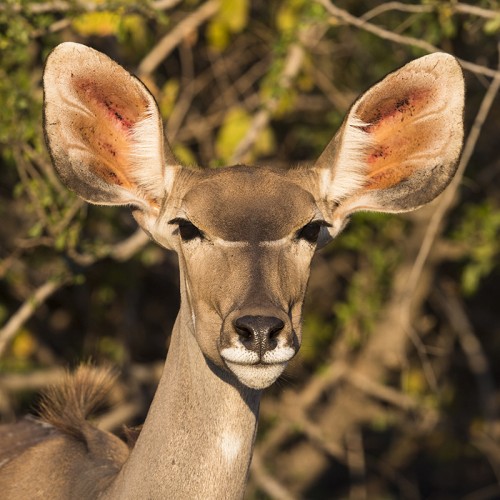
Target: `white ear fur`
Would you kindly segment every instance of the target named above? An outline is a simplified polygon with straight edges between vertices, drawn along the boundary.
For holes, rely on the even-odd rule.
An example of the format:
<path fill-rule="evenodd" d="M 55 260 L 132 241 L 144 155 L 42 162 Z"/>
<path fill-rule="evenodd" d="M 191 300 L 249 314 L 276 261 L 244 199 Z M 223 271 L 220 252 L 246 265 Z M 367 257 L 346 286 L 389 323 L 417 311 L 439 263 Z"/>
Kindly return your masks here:
<path fill-rule="evenodd" d="M 152 193 L 155 198 L 160 198 L 169 186 L 165 185 L 165 169 L 163 153 L 162 135 L 158 133 L 159 128 L 161 131 L 161 124 L 158 124 L 158 117 L 153 102 L 148 108 L 143 118 L 133 125 L 130 131 L 131 143 L 129 158 L 132 166 L 131 175 L 141 190 Z M 150 168 L 158 165 L 162 168 Z"/>
<path fill-rule="evenodd" d="M 320 189 L 321 197 L 337 203 L 358 191 L 363 187 L 366 181 L 366 156 L 369 149 L 373 142 L 371 136 L 364 130 L 368 125 L 361 120 L 351 111 L 346 121 L 345 128 L 339 138 L 340 147 L 337 151 L 337 157 L 336 162 L 343 167 L 338 169 L 326 168 L 320 169 Z"/>

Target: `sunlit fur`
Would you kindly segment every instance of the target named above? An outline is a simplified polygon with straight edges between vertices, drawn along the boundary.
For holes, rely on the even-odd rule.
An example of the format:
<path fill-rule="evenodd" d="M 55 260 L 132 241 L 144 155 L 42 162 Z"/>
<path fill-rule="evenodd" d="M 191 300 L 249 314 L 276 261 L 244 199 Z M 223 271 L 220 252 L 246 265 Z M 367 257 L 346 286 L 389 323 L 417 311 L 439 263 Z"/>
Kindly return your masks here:
<path fill-rule="evenodd" d="M 0 457 L 0 494 L 3 500 L 42 498 L 121 500 L 143 498 L 242 498 L 250 466 L 262 389 L 275 382 L 300 346 L 302 309 L 315 243 L 299 234 L 314 219 L 336 237 L 352 213 L 363 209 L 388 212 L 412 210 L 438 196 L 454 175 L 463 137 L 462 119 L 464 87 L 460 67 L 453 57 L 440 53 L 416 60 L 385 78 L 357 100 L 340 130 L 313 167 L 284 170 L 243 166 L 201 170 L 176 166 L 172 152 L 163 148 L 162 128 L 154 100 L 142 84 L 105 55 L 72 42 L 58 46 L 49 57 L 44 76 L 46 136 L 56 170 L 69 188 L 91 203 L 115 205 L 133 204 L 135 218 L 155 241 L 179 254 L 181 306 L 172 334 L 164 370 L 145 423 L 131 453 L 120 439 L 97 429 L 86 420 L 89 405 L 99 394 L 90 378 L 83 386 L 77 379 L 47 402 L 44 415 L 51 424 L 28 421 L 0 429 L 0 440 L 7 448 Z M 193 238 L 181 238 L 178 218 L 187 219 L 198 231 Z M 276 320 L 249 332 L 239 326 L 247 318 Z M 80 142 L 74 148 L 74 135 Z"/>

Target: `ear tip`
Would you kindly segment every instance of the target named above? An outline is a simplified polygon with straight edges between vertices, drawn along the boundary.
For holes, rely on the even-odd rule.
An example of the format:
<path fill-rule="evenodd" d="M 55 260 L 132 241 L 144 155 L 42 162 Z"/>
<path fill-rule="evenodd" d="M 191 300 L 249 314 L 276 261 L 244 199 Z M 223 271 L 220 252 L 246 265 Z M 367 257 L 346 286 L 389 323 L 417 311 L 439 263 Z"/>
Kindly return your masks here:
<path fill-rule="evenodd" d="M 62 42 L 53 49 L 50 53 L 48 57 L 49 58 L 59 57 L 63 55 L 66 55 L 70 53 L 81 53 L 92 50 L 88 47 L 82 44 L 74 42 Z"/>
<path fill-rule="evenodd" d="M 457 58 L 449 53 L 443 52 L 436 52 L 427 55 L 413 61 L 422 65 L 428 66 L 432 71 L 435 67 L 441 74 L 447 74 L 462 75 L 462 69 L 460 64 Z"/>
<path fill-rule="evenodd" d="M 93 56 L 98 58 L 103 56 L 99 52 L 92 48 L 76 42 L 63 42 L 54 48 L 47 57 L 45 69 L 46 70 L 52 66 L 56 66 L 67 61 L 71 60 L 75 66 L 85 59 Z"/>

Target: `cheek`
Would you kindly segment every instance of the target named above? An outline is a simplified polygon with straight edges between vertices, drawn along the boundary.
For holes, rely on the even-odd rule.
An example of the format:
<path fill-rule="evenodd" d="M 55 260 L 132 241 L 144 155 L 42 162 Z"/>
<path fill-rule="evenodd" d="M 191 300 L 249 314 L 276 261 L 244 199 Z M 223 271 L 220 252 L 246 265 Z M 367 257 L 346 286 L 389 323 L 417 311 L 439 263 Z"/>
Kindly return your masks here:
<path fill-rule="evenodd" d="M 204 355 L 219 366 L 224 366 L 223 362 L 220 356 L 218 346 L 221 332 L 222 320 L 216 311 L 200 300 L 196 305 L 196 322 L 195 335 L 199 346 Z"/>
<path fill-rule="evenodd" d="M 208 249 L 204 251 L 194 252 L 186 258 L 186 276 L 189 281 L 192 299 L 194 299 L 194 303 L 201 313 L 208 308 L 219 310 L 221 309 L 221 302 L 228 297 L 233 296 L 237 294 L 236 285 L 237 279 L 230 261 L 222 253 Z"/>
<path fill-rule="evenodd" d="M 188 263 L 189 270 L 189 278 L 193 286 L 193 296 L 201 313 L 201 305 L 207 306 L 202 309 L 208 311 L 213 310 L 223 319 L 236 307 L 240 305 L 246 298 L 258 273 L 257 265 L 248 253 L 235 249 L 219 248 L 221 247 L 207 247 L 201 255 L 192 255 Z"/>
<path fill-rule="evenodd" d="M 295 246 L 287 250 L 279 253 L 277 261 L 275 281 L 278 285 L 280 292 L 286 297 L 292 310 L 289 312 L 293 313 L 298 304 L 300 310 L 305 294 L 309 277 L 311 261 L 313 253 L 309 246 L 304 243 Z"/>
<path fill-rule="evenodd" d="M 234 268 L 234 264 L 224 253 L 207 247 L 196 249 L 192 248 L 190 252 L 184 251 L 183 258 L 183 273 L 187 286 L 189 297 L 189 305 L 192 311 L 196 339 L 204 355 L 219 366 L 224 366 L 218 350 L 218 344 L 224 319 L 234 306 L 235 300 L 242 296 L 238 280 L 233 276 L 238 273 Z"/>

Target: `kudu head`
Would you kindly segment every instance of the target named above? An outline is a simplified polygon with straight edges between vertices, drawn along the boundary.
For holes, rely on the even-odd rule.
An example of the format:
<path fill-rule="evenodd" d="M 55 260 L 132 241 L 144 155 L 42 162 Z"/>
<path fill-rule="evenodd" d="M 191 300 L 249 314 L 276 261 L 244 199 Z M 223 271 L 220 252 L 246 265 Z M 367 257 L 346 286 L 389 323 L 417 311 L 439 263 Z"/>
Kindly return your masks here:
<path fill-rule="evenodd" d="M 342 126 L 316 162 L 308 167 L 287 170 L 239 165 L 220 169 L 196 169 L 179 166 L 163 137 L 162 124 L 157 105 L 142 83 L 105 55 L 76 43 L 64 43 L 51 52 L 46 65 L 44 79 L 46 140 L 55 166 L 65 184 L 88 202 L 105 205 L 130 205 L 140 226 L 161 246 L 177 252 L 180 265 L 183 327 L 193 335 L 206 358 L 235 375 L 244 385 L 260 390 L 274 382 L 297 351 L 301 341 L 301 312 L 313 253 L 342 230 L 355 211 L 405 212 L 432 201 L 447 185 L 454 174 L 462 145 L 464 88 L 461 70 L 454 58 L 441 52 L 413 61 L 376 84 L 354 103 Z"/>

